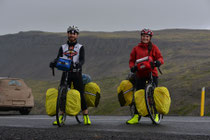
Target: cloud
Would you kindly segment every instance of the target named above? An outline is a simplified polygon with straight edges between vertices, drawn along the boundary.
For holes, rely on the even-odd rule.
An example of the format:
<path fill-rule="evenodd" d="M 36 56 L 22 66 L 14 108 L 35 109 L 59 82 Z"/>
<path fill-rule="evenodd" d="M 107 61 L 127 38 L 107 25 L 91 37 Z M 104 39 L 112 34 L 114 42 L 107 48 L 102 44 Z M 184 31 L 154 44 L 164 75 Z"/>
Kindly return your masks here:
<path fill-rule="evenodd" d="M 102 31 L 132 30 L 134 30 L 145 27 L 153 29 L 176 28 L 205 28 L 210 25 L 210 21 L 208 13 L 210 13 L 210 1 L 206 0 L 178 0 L 174 1 L 170 0 L 130 0 L 132 1 L 124 0 L 102 0 L 104 1 L 96 0 L 63 0 L 59 1 L 55 0 L 20 0 L 16 1 L 12 0 L 0 0 L 0 29 L 1 27 L 0 34 L 30 30 L 40 30 L 56 32 L 60 32 L 65 31 L 68 26 L 73 24 L 79 26 L 81 30 Z"/>

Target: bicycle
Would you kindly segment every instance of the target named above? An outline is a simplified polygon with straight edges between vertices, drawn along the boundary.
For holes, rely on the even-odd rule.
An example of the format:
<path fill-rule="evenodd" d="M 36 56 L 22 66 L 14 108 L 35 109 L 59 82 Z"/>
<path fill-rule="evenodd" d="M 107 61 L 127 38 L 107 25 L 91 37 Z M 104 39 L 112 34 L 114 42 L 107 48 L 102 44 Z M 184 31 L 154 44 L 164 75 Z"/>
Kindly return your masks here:
<path fill-rule="evenodd" d="M 154 124 L 158 124 L 160 123 L 162 118 L 163 118 L 163 114 L 158 113 L 157 108 L 156 110 L 154 98 L 153 96 L 156 85 L 154 83 L 152 75 L 152 71 L 150 74 L 150 79 L 149 79 L 147 84 L 145 88 L 145 99 L 147 110 L 151 119 Z M 157 120 L 155 119 L 158 114 L 158 118 L 160 119 Z"/>
<path fill-rule="evenodd" d="M 149 74 L 149 79 L 147 81 L 145 88 L 145 99 L 146 107 L 148 112 L 148 116 L 149 116 L 153 123 L 154 124 L 159 124 L 161 121 L 163 117 L 163 114 L 158 113 L 158 112 L 155 106 L 155 102 L 153 97 L 154 91 L 154 90 L 156 87 L 156 86 L 153 80 L 152 71 Z M 130 108 L 131 116 L 133 116 L 135 111 L 135 107 L 134 94 L 133 95 L 133 99 L 131 105 L 130 103 Z M 136 62 L 136 64 L 140 63 L 141 62 L 148 61 L 149 58 L 147 57 L 143 57 L 145 58 L 138 59 Z M 150 64 L 152 69 L 154 69 L 154 64 L 152 61 Z M 158 68 L 159 71 L 162 75 L 162 73 L 159 67 Z M 159 119 L 157 120 L 155 119 L 156 117 L 157 115 Z M 133 88 L 133 93 L 135 92 L 135 88 Z M 134 74 L 131 76 L 135 77 L 136 75 Z M 140 115 L 138 119 L 140 120 L 141 116 Z M 134 79 L 133 79 L 134 81 L 136 80 Z"/>
<path fill-rule="evenodd" d="M 66 119 L 65 107 L 66 97 L 68 90 L 68 80 L 69 70 L 61 69 L 58 68 L 58 70 L 62 70 L 63 71 L 62 74 L 59 87 L 58 88 L 58 94 L 56 106 L 56 118 L 57 124 L 60 128 L 63 124 L 64 126 L 64 123 Z M 79 114 L 75 116 L 76 120 L 79 124 L 82 123 L 82 119 L 78 116 L 81 116 L 80 114 L 81 112 L 81 110 Z M 55 76 L 54 70 L 54 66 L 52 69 L 52 75 Z M 62 117 L 62 121 L 60 123 L 59 118 Z M 67 62 L 63 62 L 61 63 L 65 63 Z M 57 68 L 56 65 L 55 67 Z M 61 113 L 62 111 L 62 115 Z"/>

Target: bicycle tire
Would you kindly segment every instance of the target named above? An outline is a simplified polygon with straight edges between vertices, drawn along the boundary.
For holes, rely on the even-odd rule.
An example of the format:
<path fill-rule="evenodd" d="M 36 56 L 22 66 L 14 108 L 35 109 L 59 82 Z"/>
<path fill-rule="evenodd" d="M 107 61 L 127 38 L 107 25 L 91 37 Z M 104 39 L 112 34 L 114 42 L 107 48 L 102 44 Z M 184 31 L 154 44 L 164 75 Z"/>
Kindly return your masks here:
<path fill-rule="evenodd" d="M 83 116 L 81 112 L 75 116 L 76 121 L 80 124 L 83 122 Z"/>
<path fill-rule="evenodd" d="M 62 122 L 60 124 L 59 117 L 62 115 L 60 114 L 61 110 L 60 108 L 61 108 L 60 104 L 61 106 L 61 100 L 62 94 L 63 94 L 67 95 L 63 92 L 66 92 L 66 88 L 62 86 L 59 88 L 59 90 L 57 99 L 56 110 L 56 118 L 57 124 L 60 128 L 63 124 L 64 126 L 64 122 L 66 118 L 65 110 L 63 113 L 65 114 L 62 114 L 63 116 Z"/>
<path fill-rule="evenodd" d="M 132 103 L 129 105 L 130 111 L 131 118 L 133 115 L 134 117 L 135 111 L 135 107 L 134 103 Z"/>
<path fill-rule="evenodd" d="M 158 124 L 160 123 L 162 118 L 162 114 L 160 114 L 156 111 L 155 104 L 153 96 L 154 89 L 152 85 L 153 84 L 148 84 L 145 89 L 145 97 L 146 107 L 149 114 L 149 116 L 151 119 L 153 123 L 154 124 Z M 158 113 L 159 120 L 158 118 L 158 122 L 156 119 L 155 121 L 155 118 Z"/>

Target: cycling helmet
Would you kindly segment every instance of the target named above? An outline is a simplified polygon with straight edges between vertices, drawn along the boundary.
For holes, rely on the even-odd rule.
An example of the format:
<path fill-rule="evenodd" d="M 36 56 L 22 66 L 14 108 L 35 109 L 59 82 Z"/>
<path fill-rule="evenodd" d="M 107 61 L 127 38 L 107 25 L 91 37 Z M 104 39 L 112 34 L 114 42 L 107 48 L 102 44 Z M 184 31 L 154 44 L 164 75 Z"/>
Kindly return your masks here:
<path fill-rule="evenodd" d="M 141 35 L 146 34 L 152 36 L 153 36 L 153 32 L 149 29 L 144 28 L 144 29 L 141 30 Z"/>
<path fill-rule="evenodd" d="M 69 33 L 75 33 L 79 34 L 79 30 L 78 27 L 77 27 L 73 25 L 74 26 L 69 26 L 67 30 L 67 33 L 71 32 Z"/>

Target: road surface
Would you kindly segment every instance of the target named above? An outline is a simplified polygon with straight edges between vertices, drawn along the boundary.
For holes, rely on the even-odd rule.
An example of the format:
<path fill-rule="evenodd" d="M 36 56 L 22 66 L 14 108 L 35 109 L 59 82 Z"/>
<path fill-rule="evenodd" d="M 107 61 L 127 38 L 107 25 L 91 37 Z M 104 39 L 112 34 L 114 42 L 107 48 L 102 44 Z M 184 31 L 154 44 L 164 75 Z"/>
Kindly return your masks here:
<path fill-rule="evenodd" d="M 25 115 L 27 116 L 19 115 L 0 115 L 0 139 L 17 139 L 15 140 L 25 139 L 29 140 L 40 139 L 50 140 L 55 139 L 130 139 L 159 139 L 163 140 L 188 139 L 205 139 L 210 140 L 210 117 L 195 117 L 165 116 L 160 125 L 153 125 L 150 119 L 145 117 L 141 118 L 139 124 L 135 125 L 128 125 L 124 123 L 131 117 L 128 116 L 90 116 L 93 125 L 87 126 L 77 123 L 74 117 L 67 117 L 64 127 L 53 126 L 52 123 L 55 119 L 55 117 L 51 117 L 44 115 Z"/>

